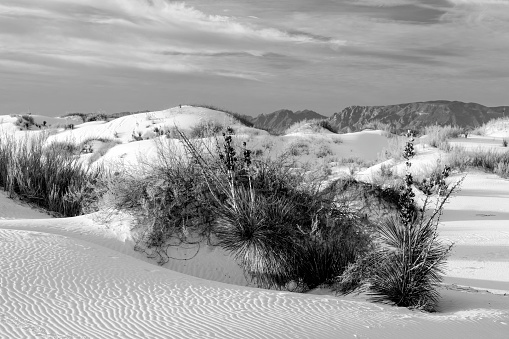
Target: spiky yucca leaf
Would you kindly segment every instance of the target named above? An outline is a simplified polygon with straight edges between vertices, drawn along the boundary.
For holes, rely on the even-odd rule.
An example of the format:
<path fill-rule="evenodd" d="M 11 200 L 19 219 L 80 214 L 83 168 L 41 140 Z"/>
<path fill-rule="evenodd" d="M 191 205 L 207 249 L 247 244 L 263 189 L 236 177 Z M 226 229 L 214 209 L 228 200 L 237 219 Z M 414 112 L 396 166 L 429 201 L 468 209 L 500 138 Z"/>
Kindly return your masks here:
<path fill-rule="evenodd" d="M 232 252 L 242 265 L 246 271 L 259 285 L 269 287 L 282 286 L 294 278 L 293 262 L 298 252 L 299 244 L 296 240 L 297 234 L 296 230 L 293 226 L 294 206 L 290 201 L 274 196 L 267 197 L 256 194 L 252 191 L 239 187 L 234 189 L 234 195 L 219 210 L 219 216 L 215 230 L 220 245 L 228 251 Z"/>
<path fill-rule="evenodd" d="M 389 219 L 379 225 L 378 229 L 382 246 L 375 254 L 372 259 L 374 269 L 370 278 L 371 290 L 375 300 L 389 300 L 399 306 L 418 308 L 428 310 L 432 310 L 438 301 L 439 295 L 436 289 L 442 280 L 443 270 L 447 256 L 451 247 L 445 245 L 437 239 L 437 221 L 432 218 L 406 225 L 394 219 Z"/>

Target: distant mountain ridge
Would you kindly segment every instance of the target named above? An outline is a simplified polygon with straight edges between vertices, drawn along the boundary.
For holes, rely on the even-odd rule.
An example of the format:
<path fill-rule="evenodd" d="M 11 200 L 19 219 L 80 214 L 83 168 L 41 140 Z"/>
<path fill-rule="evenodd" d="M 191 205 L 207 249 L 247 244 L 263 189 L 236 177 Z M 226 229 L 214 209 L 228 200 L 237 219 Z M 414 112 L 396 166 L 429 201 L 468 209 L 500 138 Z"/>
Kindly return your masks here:
<path fill-rule="evenodd" d="M 430 125 L 450 125 L 462 127 L 477 127 L 490 120 L 505 116 L 509 116 L 509 106 L 489 107 L 474 103 L 467 103 L 456 101 L 439 100 L 435 101 L 418 102 L 383 106 L 351 106 L 346 108 L 330 117 L 331 124 L 336 127 L 342 132 L 353 131 L 358 131 L 366 128 L 380 126 L 386 126 L 395 131 L 399 131 L 411 129 L 417 130 Z"/>
<path fill-rule="evenodd" d="M 280 131 L 284 130 L 289 127 L 293 124 L 304 120 L 319 119 L 327 119 L 327 117 L 320 114 L 314 111 L 306 109 L 304 110 L 294 112 L 290 110 L 286 109 L 282 109 L 268 114 L 262 114 L 258 116 L 251 119 L 251 121 L 255 127 L 275 131 Z"/>

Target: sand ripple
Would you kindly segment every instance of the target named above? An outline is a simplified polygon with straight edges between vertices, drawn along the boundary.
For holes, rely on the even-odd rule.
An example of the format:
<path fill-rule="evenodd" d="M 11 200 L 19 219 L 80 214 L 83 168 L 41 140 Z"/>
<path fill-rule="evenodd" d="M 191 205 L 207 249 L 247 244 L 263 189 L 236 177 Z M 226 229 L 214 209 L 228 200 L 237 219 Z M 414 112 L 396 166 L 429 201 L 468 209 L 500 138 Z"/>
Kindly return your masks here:
<path fill-rule="evenodd" d="M 303 295 L 241 287 L 207 281 L 153 266 L 112 250 L 61 235 L 24 231 L 0 229 L 0 287 L 0 338 L 99 338 L 331 338 L 354 337 L 360 338 L 399 337 L 422 337 L 430 326 L 451 338 L 474 333 L 489 333 L 494 337 L 506 330 L 509 317 L 507 313 L 497 313 L 474 317 L 454 315 L 448 316 L 434 316 L 386 306 L 325 296 Z"/>

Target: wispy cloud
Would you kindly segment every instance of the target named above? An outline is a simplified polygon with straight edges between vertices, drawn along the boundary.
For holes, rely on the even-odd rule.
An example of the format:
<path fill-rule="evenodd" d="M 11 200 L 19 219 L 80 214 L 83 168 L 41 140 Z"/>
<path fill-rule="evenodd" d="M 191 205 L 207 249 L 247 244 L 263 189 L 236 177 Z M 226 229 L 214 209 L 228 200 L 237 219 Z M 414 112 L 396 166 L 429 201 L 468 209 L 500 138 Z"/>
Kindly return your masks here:
<path fill-rule="evenodd" d="M 320 0 L 258 0 L 189 0 L 185 2 L 161 0 L 3 0 L 0 6 L 0 83 L 8 78 L 15 86 L 0 86 L 11 91 L 37 91 L 36 83 L 48 83 L 57 92 L 57 82 L 67 83 L 67 92 L 80 82 L 93 94 L 97 86 L 114 97 L 120 97 L 120 89 L 143 83 L 146 96 L 166 103 L 166 96 L 154 97 L 155 89 L 165 88 L 180 101 L 184 93 L 231 99 L 239 105 L 250 102 L 249 107 L 258 107 L 260 99 L 252 97 L 253 93 L 264 98 L 263 106 L 278 102 L 285 107 L 284 101 L 304 102 L 309 97 L 318 106 L 332 111 L 333 107 L 352 103 L 373 104 L 401 95 L 403 102 L 417 81 L 434 89 L 414 89 L 431 94 L 435 90 L 457 88 L 453 93 L 477 95 L 488 89 L 475 87 L 482 79 L 500 84 L 509 80 L 507 73 L 501 70 L 509 53 L 509 0 L 348 0 L 342 1 Z M 374 92 L 367 95 L 362 91 L 371 87 Z"/>

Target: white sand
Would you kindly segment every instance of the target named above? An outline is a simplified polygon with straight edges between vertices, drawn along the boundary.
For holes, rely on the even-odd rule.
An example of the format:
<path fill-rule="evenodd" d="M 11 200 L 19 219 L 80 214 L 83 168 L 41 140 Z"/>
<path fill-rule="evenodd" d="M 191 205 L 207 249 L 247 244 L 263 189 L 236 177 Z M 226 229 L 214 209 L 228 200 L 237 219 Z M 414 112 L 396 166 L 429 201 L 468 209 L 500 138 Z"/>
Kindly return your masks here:
<path fill-rule="evenodd" d="M 194 259 L 173 261 L 162 267 L 156 265 L 142 253 L 135 252 L 129 230 L 129 218 L 119 215 L 103 226 L 94 215 L 71 218 L 54 219 L 27 206 L 8 199 L 5 194 L 0 194 L 0 338 L 276 338 L 509 338 L 509 297 L 502 294 L 509 292 L 509 215 L 508 211 L 509 181 L 496 176 L 478 172 L 468 174 L 460 192 L 446 207 L 440 231 L 443 239 L 454 241 L 456 245 L 450 259 L 444 287 L 440 291 L 442 298 L 438 306 L 439 312 L 431 314 L 364 301 L 364 297 L 300 294 L 264 290 L 248 287 L 240 269 L 229 256 L 220 249 L 203 247 Z M 354 147 L 360 156 L 364 149 L 366 158 L 373 157 L 371 143 L 381 134 L 364 132 L 345 136 L 341 147 Z M 173 254 L 185 257 L 195 250 L 176 249 Z M 151 145 L 147 142 L 132 142 L 126 145 Z M 437 155 L 430 150 L 430 162 Z M 488 289 L 500 294 L 487 293 Z"/>

